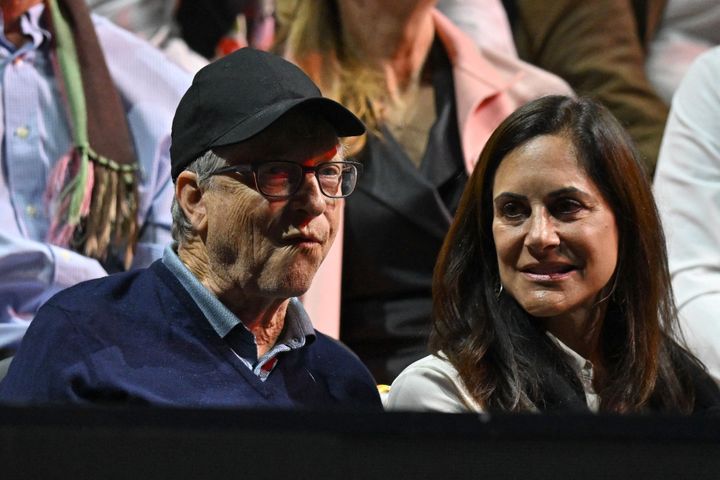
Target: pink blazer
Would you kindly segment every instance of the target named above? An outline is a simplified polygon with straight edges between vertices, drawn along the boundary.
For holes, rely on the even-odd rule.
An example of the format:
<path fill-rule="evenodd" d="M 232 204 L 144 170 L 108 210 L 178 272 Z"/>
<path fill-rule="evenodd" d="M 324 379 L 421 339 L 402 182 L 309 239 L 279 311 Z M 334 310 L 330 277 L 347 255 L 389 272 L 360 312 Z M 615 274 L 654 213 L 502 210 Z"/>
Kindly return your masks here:
<path fill-rule="evenodd" d="M 433 12 L 436 32 L 446 48 L 452 64 L 459 127 L 463 154 L 468 175 L 472 171 L 481 151 L 494 129 L 515 109 L 533 99 L 550 94 L 574 94 L 568 84 L 556 76 L 515 58 L 481 49 L 465 34 L 437 10 Z M 310 289 L 302 298 L 304 305 L 317 329 L 335 338 L 339 338 L 340 322 L 341 268 L 342 264 L 343 228 L 341 215 L 341 223 L 334 245 L 316 275 Z"/>

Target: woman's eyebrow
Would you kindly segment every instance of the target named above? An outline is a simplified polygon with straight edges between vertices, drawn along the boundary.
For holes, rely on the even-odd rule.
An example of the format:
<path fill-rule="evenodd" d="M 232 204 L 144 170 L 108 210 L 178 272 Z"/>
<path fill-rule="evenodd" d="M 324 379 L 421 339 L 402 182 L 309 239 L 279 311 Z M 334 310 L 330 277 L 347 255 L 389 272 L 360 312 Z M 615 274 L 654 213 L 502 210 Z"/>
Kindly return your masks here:
<path fill-rule="evenodd" d="M 524 195 L 523 195 L 511 192 L 501 192 L 493 199 L 494 203 L 500 200 L 525 200 L 528 198 Z"/>
<path fill-rule="evenodd" d="M 576 187 L 565 187 L 551 192 L 546 196 L 553 198 L 565 195 L 572 194 L 580 195 L 586 197 L 590 194 Z"/>

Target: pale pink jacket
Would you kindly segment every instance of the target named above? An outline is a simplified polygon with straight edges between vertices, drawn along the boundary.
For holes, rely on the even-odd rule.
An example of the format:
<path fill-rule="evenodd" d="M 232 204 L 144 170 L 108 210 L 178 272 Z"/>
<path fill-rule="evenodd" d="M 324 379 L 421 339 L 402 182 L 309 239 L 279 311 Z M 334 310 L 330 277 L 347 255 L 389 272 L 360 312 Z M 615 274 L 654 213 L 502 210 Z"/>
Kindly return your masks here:
<path fill-rule="evenodd" d="M 515 109 L 533 99 L 550 94 L 561 94 L 572 95 L 572 89 L 558 77 L 515 58 L 478 48 L 474 42 L 448 19 L 437 10 L 433 12 L 436 32 L 446 48 L 452 65 L 457 107 L 458 122 L 465 165 L 470 175 L 482 149 L 496 127 Z M 310 289 L 302 299 L 315 327 L 319 330 L 335 338 L 339 338 L 342 252 L 343 248 L 343 228 L 342 220 L 334 245 L 317 274 Z"/>

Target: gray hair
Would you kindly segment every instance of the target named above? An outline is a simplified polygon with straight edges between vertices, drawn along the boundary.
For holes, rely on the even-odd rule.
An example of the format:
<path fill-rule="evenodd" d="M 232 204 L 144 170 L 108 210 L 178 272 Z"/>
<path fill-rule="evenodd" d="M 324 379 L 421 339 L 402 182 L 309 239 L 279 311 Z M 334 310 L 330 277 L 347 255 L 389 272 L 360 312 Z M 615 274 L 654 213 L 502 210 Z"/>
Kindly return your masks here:
<path fill-rule="evenodd" d="M 184 169 L 195 173 L 197 177 L 197 183 L 200 188 L 204 188 L 208 186 L 212 180 L 211 173 L 220 168 L 227 165 L 226 161 L 211 150 L 208 150 Z M 182 244 L 190 240 L 194 233 L 192 225 L 185 214 L 174 196 L 171 209 L 172 219 L 172 239 L 178 244 Z"/>

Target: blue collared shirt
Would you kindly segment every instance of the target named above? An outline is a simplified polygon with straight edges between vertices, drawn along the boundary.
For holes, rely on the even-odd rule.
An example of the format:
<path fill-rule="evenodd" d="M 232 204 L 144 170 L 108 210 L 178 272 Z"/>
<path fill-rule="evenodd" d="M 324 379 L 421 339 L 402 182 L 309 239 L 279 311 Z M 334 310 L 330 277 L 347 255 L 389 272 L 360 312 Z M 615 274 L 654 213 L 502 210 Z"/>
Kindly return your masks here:
<path fill-rule="evenodd" d="M 62 95 L 59 85 L 54 80 L 52 61 L 47 53 L 51 34 L 40 26 L 40 17 L 43 11 L 43 5 L 36 5 L 20 18 L 21 30 L 28 40 L 17 49 L 0 31 L 0 86 L 2 90 L 3 128 L 3 155 L 7 178 L 5 182 L 12 195 L 11 201 L 21 234 L 30 238 L 45 239 L 49 225 L 48 213 L 43 203 L 46 184 L 37 180 L 48 178 L 55 161 L 67 153 L 71 146 L 69 127 L 63 105 L 56 100 Z M 4 211 L 9 206 L 5 203 L 0 211 Z"/>
<path fill-rule="evenodd" d="M 82 281 L 107 275 L 100 262 L 46 241 L 50 220 L 44 198 L 50 175 L 55 165 L 71 148 L 70 126 L 60 87 L 54 71 L 50 46 L 52 34 L 43 27 L 44 4 L 39 4 L 28 10 L 21 18 L 20 25 L 27 42 L 17 48 L 3 36 L 4 23 L 0 12 L 0 132 L 3 139 L 0 158 L 0 349 L 16 347 L 40 305 L 60 290 Z M 112 78 L 121 97 L 139 161 L 139 220 L 140 234 L 133 267 L 144 266 L 161 257 L 164 246 L 170 243 L 171 207 L 173 186 L 170 176 L 169 147 L 172 117 L 180 98 L 190 84 L 190 76 L 171 62 L 157 49 L 100 17 L 92 18 Z"/>
<path fill-rule="evenodd" d="M 238 332 L 241 342 L 234 342 L 233 349 L 237 355 L 248 368 L 263 381 L 268 377 L 277 360 L 277 355 L 282 352 L 300 348 L 315 338 L 315 332 L 311 322 L 300 302 L 295 298 L 291 298 L 286 312 L 284 327 L 275 345 L 261 357 L 257 358 L 257 345 L 254 336 L 230 310 L 196 278 L 180 259 L 171 246 L 167 246 L 164 252 L 162 260 L 164 265 L 174 274 L 196 303 L 218 335 L 225 338 L 232 333 Z"/>

